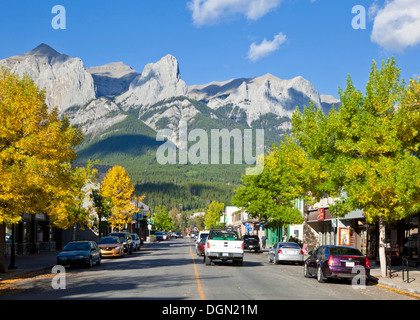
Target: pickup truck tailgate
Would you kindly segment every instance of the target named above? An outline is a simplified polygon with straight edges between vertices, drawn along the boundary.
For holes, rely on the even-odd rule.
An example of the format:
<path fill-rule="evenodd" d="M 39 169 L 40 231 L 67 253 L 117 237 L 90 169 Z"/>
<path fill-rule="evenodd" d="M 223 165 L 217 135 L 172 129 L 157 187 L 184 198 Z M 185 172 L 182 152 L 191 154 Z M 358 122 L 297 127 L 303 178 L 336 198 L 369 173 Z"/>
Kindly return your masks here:
<path fill-rule="evenodd" d="M 208 240 L 207 243 L 207 251 L 210 252 L 214 252 L 233 253 L 243 253 L 243 241 L 234 241 L 214 240 Z"/>

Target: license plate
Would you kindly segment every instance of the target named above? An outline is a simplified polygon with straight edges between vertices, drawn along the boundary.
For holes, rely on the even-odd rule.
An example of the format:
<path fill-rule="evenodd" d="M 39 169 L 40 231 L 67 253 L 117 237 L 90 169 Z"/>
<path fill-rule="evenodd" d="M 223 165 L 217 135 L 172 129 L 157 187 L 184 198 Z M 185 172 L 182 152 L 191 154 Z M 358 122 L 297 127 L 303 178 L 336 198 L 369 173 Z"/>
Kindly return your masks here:
<path fill-rule="evenodd" d="M 353 262 L 346 262 L 346 267 L 354 267 L 355 265 L 355 263 Z"/>

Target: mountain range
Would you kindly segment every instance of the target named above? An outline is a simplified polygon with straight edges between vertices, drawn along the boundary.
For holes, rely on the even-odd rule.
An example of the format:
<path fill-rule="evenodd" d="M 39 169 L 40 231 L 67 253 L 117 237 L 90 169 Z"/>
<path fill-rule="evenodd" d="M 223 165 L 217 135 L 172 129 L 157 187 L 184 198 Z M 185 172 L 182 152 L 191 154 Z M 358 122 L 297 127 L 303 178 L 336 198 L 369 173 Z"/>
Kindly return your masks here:
<path fill-rule="evenodd" d="M 240 183 L 240 178 L 245 166 L 172 165 L 164 167 L 156 163 L 156 150 L 162 142 L 156 142 L 156 132 L 161 129 L 171 129 L 174 135 L 168 138 L 176 145 L 179 122 L 184 119 L 188 124 L 188 129 L 200 128 L 208 132 L 212 129 L 264 129 L 266 144 L 278 143 L 291 128 L 291 117 L 296 107 L 302 108 L 312 101 L 315 107 L 328 112 L 332 105 L 338 105 L 340 101 L 331 96 L 320 95 L 309 81 L 300 76 L 287 80 L 280 79 L 270 74 L 249 78 L 234 79 L 201 85 L 188 85 L 182 80 L 178 60 L 169 54 L 156 62 L 147 64 L 140 73 L 120 61 L 87 68 L 81 59 L 62 54 L 44 43 L 29 52 L 0 60 L 0 67 L 5 67 L 20 75 L 28 74 L 40 88 L 46 88 L 46 102 L 50 108 L 57 106 L 61 115 L 66 115 L 72 124 L 82 127 L 86 138 L 78 149 L 80 162 L 98 158 L 102 164 L 109 165 L 119 164 L 126 167 L 136 184 L 138 192 L 147 192 L 147 188 L 155 190 L 146 196 L 153 199 L 151 205 L 163 204 L 179 208 L 179 203 L 168 203 L 161 199 L 166 197 L 159 192 L 166 186 L 171 190 L 184 188 L 191 201 L 177 198 L 185 209 L 196 209 L 214 198 L 228 202 L 234 186 Z"/>

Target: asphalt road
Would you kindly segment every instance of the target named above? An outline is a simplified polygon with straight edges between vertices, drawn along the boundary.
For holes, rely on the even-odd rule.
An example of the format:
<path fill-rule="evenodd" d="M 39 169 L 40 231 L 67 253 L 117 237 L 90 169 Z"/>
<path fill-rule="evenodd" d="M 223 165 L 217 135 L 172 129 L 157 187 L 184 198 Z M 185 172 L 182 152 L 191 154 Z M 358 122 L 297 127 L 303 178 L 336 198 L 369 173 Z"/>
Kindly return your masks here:
<path fill-rule="evenodd" d="M 46 274 L 13 282 L 8 290 L 0 290 L 0 300 L 93 300 L 129 300 L 133 299 L 182 301 L 187 300 L 225 301 L 278 300 L 407 300 L 414 298 L 373 285 L 367 285 L 365 289 L 354 289 L 348 281 L 336 281 L 325 283 L 319 283 L 314 279 L 303 278 L 303 266 L 291 264 L 274 265 L 267 262 L 265 255 L 246 252 L 243 266 L 234 266 L 229 262 L 216 262 L 211 266 L 206 266 L 203 262 L 203 258 L 196 255 L 193 242 L 186 238 L 174 239 L 158 243 L 146 244 L 140 251 L 121 259 L 103 259 L 101 265 L 90 268 L 66 268 L 65 276 L 58 283 L 56 274 Z M 53 282 L 60 284 L 64 289 L 53 289 Z"/>

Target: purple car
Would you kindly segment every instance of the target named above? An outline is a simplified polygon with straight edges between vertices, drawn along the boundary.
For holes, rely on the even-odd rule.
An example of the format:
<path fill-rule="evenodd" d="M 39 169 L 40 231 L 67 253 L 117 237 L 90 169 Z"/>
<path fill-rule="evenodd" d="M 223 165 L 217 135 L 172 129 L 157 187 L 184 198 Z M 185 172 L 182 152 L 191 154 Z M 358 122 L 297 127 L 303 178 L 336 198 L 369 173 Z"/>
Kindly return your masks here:
<path fill-rule="evenodd" d="M 327 245 L 319 247 L 315 252 L 309 252 L 309 256 L 304 263 L 304 276 L 309 277 L 316 276 L 319 282 L 324 282 L 329 279 L 334 278 L 342 278 L 353 279 L 356 275 L 360 279 L 364 279 L 366 284 L 370 276 L 370 263 L 367 257 L 362 254 L 357 248 L 345 246 L 337 246 Z"/>

